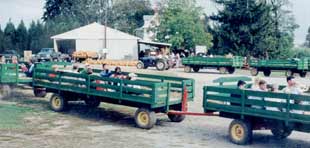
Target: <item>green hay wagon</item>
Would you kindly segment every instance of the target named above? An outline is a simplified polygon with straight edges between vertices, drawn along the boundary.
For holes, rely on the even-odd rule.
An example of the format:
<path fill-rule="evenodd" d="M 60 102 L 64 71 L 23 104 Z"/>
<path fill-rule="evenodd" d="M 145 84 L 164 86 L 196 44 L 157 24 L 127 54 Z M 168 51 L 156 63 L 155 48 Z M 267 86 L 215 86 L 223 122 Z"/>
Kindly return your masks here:
<path fill-rule="evenodd" d="M 32 80 L 31 78 L 28 78 L 21 72 L 18 64 L 0 64 L 0 84 L 11 84 L 11 85 L 15 84 L 19 84 L 21 83 L 25 84 L 29 84 L 33 81 Z"/>
<path fill-rule="evenodd" d="M 167 113 L 171 110 L 181 110 L 183 97 L 186 97 L 187 101 L 192 101 L 194 97 L 194 80 L 185 78 L 161 76 L 144 74 L 137 74 L 137 80 L 133 80 L 110 78 L 100 77 L 99 74 L 100 70 L 94 70 L 94 74 L 90 75 L 59 70 L 55 71 L 48 65 L 42 64 L 36 65 L 33 77 L 33 86 L 43 93 L 48 92 L 52 93 L 50 100 L 51 109 L 57 112 L 63 111 L 67 109 L 68 101 L 76 101 L 83 100 L 89 107 L 96 107 L 100 105 L 100 102 L 104 102 L 123 105 L 138 108 L 135 114 L 135 121 L 139 128 L 149 129 L 153 127 L 156 121 L 155 113 Z M 180 122 L 186 117 L 182 115 L 175 115 L 169 114 L 168 117 L 174 122 Z M 187 96 L 183 95 L 186 90 Z"/>
<path fill-rule="evenodd" d="M 203 105 L 205 113 L 215 112 L 219 112 L 219 116 L 221 117 L 234 119 L 229 126 L 229 137 L 232 142 L 238 144 L 246 144 L 250 142 L 253 134 L 253 130 L 263 130 L 270 129 L 272 133 L 276 138 L 281 139 L 288 137 L 293 131 L 310 132 L 310 96 L 304 95 L 299 95 L 280 93 L 264 92 L 249 90 L 242 90 L 235 87 L 221 85 L 223 86 L 205 86 L 203 89 Z M 295 102 L 304 102 L 300 104 Z"/>
<path fill-rule="evenodd" d="M 192 56 L 194 57 L 183 58 L 182 60 L 182 64 L 185 66 L 184 71 L 187 72 L 191 72 L 192 68 L 194 72 L 198 72 L 200 69 L 207 68 L 214 68 L 218 69 L 221 74 L 224 74 L 228 72 L 230 74 L 234 73 L 236 68 L 242 68 L 243 66 L 243 58 L 238 56 L 232 57 L 234 58 L 218 57 L 210 57 Z"/>
<path fill-rule="evenodd" d="M 290 76 L 294 74 L 294 73 L 298 73 L 301 77 L 305 77 L 307 75 L 307 71 L 309 71 L 309 66 L 310 66 L 308 58 L 304 58 L 302 59 L 298 59 L 278 60 L 250 60 L 249 64 L 251 68 L 251 72 L 250 70 L 252 76 L 257 76 L 260 71 L 264 72 L 264 76 L 270 76 L 271 72 L 272 71 L 277 70 L 286 71 L 286 76 Z"/>

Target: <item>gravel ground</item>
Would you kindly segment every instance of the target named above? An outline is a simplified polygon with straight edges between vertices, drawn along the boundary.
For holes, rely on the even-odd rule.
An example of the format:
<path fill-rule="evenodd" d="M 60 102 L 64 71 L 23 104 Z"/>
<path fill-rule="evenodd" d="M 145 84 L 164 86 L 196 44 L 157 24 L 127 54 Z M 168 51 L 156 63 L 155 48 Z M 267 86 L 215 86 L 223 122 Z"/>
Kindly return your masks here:
<path fill-rule="evenodd" d="M 18 129 L 0 129 L 0 147 L 7 148 L 30 148 L 35 147 L 52 148 L 69 148 L 84 147 L 93 148 L 102 147 L 121 148 L 125 147 L 142 148 L 162 148 L 169 147 L 173 148 L 184 147 L 189 148 L 212 147 L 286 147 L 290 148 L 295 147 L 310 147 L 310 138 L 309 134 L 299 132 L 295 132 L 287 139 L 279 141 L 273 138 L 270 131 L 259 131 L 254 133 L 254 139 L 252 145 L 240 146 L 232 144 L 228 139 L 228 127 L 231 120 L 217 117 L 201 117 L 189 116 L 181 123 L 171 123 L 165 114 L 158 115 L 159 120 L 154 128 L 150 130 L 143 130 L 135 127 L 133 116 L 135 109 L 116 105 L 103 104 L 97 109 L 88 109 L 81 103 L 77 103 L 73 105 L 67 113 L 55 113 L 48 110 L 48 99 L 35 98 L 32 94 L 31 88 L 19 87 L 13 90 L 13 96 L 0 103 L 7 103 L 20 105 L 35 108 L 35 112 L 29 115 L 24 118 L 24 128 Z M 212 80 L 224 76 L 232 76 L 249 75 L 247 71 L 238 71 L 233 75 L 220 75 L 216 70 L 204 70 L 199 73 L 184 73 L 182 69 L 175 69 L 163 72 L 159 72 L 154 69 L 139 70 L 139 72 L 146 73 L 170 75 L 183 77 L 194 78 L 196 81 L 196 92 L 195 101 L 190 103 L 189 110 L 195 112 L 202 112 L 202 87 L 205 85 L 213 85 Z M 276 73 L 268 78 L 263 78 L 269 83 L 285 84 L 285 77 L 280 74 Z M 310 77 L 302 79 L 296 78 L 300 84 L 310 84 Z M 128 68 L 124 67 L 122 70 L 135 72 L 136 68 Z"/>

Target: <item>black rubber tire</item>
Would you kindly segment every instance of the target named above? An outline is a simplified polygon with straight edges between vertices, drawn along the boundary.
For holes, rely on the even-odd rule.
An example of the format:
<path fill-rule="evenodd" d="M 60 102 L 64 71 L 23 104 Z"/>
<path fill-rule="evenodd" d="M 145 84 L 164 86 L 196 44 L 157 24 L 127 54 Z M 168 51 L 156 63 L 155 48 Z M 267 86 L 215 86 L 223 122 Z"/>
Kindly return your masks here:
<path fill-rule="evenodd" d="M 299 73 L 300 77 L 305 78 L 307 74 L 308 73 L 304 71 Z"/>
<path fill-rule="evenodd" d="M 277 140 L 278 139 L 284 139 L 291 135 L 292 131 L 293 131 L 292 129 L 285 126 L 283 122 L 276 122 L 274 126 L 271 130 L 271 132 Z"/>
<path fill-rule="evenodd" d="M 184 72 L 189 73 L 190 73 L 192 68 L 189 66 L 185 66 L 184 68 Z"/>
<path fill-rule="evenodd" d="M 235 72 L 235 68 L 234 67 L 230 67 L 229 69 L 228 67 L 228 72 L 229 74 L 233 74 Z"/>
<path fill-rule="evenodd" d="M 156 68 L 158 71 L 162 71 L 166 69 L 166 65 L 167 66 L 165 61 L 163 60 L 158 60 L 156 63 Z"/>
<path fill-rule="evenodd" d="M 199 72 L 200 68 L 201 67 L 193 67 L 193 71 L 195 72 Z"/>
<path fill-rule="evenodd" d="M 150 129 L 155 125 L 157 120 L 155 112 L 144 108 L 139 108 L 135 113 L 135 122 L 138 127 L 144 129 Z"/>
<path fill-rule="evenodd" d="M 144 69 L 144 67 L 145 67 L 143 62 L 141 61 L 139 61 L 136 66 L 137 69 Z"/>
<path fill-rule="evenodd" d="M 220 74 L 226 74 L 227 70 L 227 68 L 225 67 L 220 67 L 219 70 Z"/>
<path fill-rule="evenodd" d="M 271 74 L 271 70 L 264 70 L 263 72 L 265 77 L 269 77 Z"/>
<path fill-rule="evenodd" d="M 35 87 L 34 89 L 33 87 L 33 92 L 36 98 L 37 97 L 45 97 L 47 93 L 45 88 L 39 88 Z"/>
<path fill-rule="evenodd" d="M 178 115 L 168 114 L 168 118 L 173 122 L 182 122 L 185 118 L 187 116 L 183 115 Z"/>
<path fill-rule="evenodd" d="M 62 112 L 66 110 L 67 108 L 67 104 L 68 104 L 64 97 L 56 93 L 53 93 L 50 98 L 50 103 L 49 101 L 51 109 L 56 112 Z"/>
<path fill-rule="evenodd" d="M 245 120 L 241 120 L 235 119 L 230 123 L 229 130 L 229 137 L 231 142 L 240 145 L 244 145 L 249 143 L 251 142 L 253 133 L 251 123 Z M 241 134 L 239 133 L 243 133 L 244 134 Z M 241 135 L 235 135 L 238 134 L 239 134 Z M 237 131 L 238 133 L 236 133 Z"/>
<path fill-rule="evenodd" d="M 250 72 L 252 76 L 257 76 L 259 72 L 257 68 L 251 68 Z"/>
<path fill-rule="evenodd" d="M 294 74 L 295 73 L 291 70 L 287 70 L 285 74 L 288 78 L 288 76 L 293 76 Z"/>
<path fill-rule="evenodd" d="M 101 100 L 95 99 L 91 99 L 93 98 L 89 99 L 85 99 L 84 102 L 88 107 L 95 108 L 99 107 L 101 102 L 99 101 Z"/>

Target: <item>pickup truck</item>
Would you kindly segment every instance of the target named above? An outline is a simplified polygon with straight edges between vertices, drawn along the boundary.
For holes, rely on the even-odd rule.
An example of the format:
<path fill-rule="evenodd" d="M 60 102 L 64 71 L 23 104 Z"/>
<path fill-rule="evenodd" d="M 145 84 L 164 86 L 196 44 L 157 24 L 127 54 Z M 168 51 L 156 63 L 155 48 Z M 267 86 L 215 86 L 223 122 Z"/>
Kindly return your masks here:
<path fill-rule="evenodd" d="M 60 52 L 56 52 L 53 48 L 42 48 L 38 54 L 37 52 L 37 55 L 35 57 L 37 61 L 60 61 L 70 59 L 69 55 L 65 54 L 61 54 Z"/>

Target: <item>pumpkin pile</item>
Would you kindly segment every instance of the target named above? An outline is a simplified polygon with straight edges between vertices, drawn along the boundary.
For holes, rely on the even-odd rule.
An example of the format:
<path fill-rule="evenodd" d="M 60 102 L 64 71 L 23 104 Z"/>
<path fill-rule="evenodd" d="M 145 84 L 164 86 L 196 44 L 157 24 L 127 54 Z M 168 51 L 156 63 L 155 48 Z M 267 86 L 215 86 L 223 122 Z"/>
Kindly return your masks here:
<path fill-rule="evenodd" d="M 82 63 L 89 64 L 106 64 L 112 66 L 137 66 L 135 65 L 139 62 L 138 61 L 130 60 L 107 60 L 109 59 L 103 60 L 97 60 L 87 59 Z"/>

